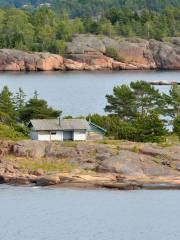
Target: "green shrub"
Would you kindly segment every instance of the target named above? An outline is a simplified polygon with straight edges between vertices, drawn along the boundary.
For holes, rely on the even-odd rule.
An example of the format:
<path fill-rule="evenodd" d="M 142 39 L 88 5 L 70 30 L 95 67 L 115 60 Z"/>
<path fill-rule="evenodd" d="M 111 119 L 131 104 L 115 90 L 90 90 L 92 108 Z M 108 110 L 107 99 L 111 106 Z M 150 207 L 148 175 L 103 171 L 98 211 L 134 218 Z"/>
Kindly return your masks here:
<path fill-rule="evenodd" d="M 107 131 L 106 135 L 109 137 L 112 137 L 117 140 L 125 140 L 141 142 L 159 142 L 163 141 L 167 133 L 167 131 L 165 128 L 163 121 L 159 119 L 158 115 L 157 115 L 153 113 L 149 115 L 138 115 L 133 121 L 127 120 L 122 120 L 117 116 L 101 116 L 97 114 L 91 115 L 86 118 L 89 119 L 93 122 L 102 127 L 106 129 Z"/>
<path fill-rule="evenodd" d="M 111 47 L 107 47 L 106 50 L 106 55 L 112 58 L 117 61 L 122 62 L 124 62 L 126 60 L 121 56 L 120 55 L 115 48 Z"/>
<path fill-rule="evenodd" d="M 121 120 L 118 116 L 101 116 L 97 114 L 93 114 L 95 115 L 90 115 L 86 118 L 89 120 L 90 118 L 90 120 L 103 128 L 105 128 L 107 131 L 106 135 L 109 137 L 113 137 L 115 139 L 134 140 L 134 139 L 136 135 L 136 130 L 132 125 L 130 122 L 125 121 Z"/>
<path fill-rule="evenodd" d="M 29 130 L 26 126 L 18 124 L 14 126 L 13 125 L 14 130 L 24 135 L 24 136 L 28 136 L 29 134 Z"/>
<path fill-rule="evenodd" d="M 173 128 L 174 134 L 175 132 L 178 136 L 180 140 L 180 115 L 179 115 L 174 119 L 173 124 Z"/>
<path fill-rule="evenodd" d="M 140 142 L 159 142 L 163 141 L 167 133 L 167 131 L 163 122 L 156 113 L 152 113 L 148 115 L 143 115 L 139 114 L 136 118 L 133 124 L 136 130 L 136 135 L 134 140 Z"/>
<path fill-rule="evenodd" d="M 6 126 L 8 125 L 0 124 L 0 139 L 3 140 L 20 140 L 26 138 L 26 136 L 22 133 L 17 131 L 12 127 Z"/>

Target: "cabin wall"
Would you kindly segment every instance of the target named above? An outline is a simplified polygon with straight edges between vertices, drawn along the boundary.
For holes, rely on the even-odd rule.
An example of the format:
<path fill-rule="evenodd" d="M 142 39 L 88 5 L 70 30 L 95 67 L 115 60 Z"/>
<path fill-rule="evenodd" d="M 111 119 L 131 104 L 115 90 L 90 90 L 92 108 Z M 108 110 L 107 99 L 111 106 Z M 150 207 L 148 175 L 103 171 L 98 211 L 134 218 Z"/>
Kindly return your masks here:
<path fill-rule="evenodd" d="M 53 135 L 51 132 L 51 141 L 63 141 L 63 131 L 58 131 L 57 130 L 56 135 Z"/>
<path fill-rule="evenodd" d="M 56 131 L 55 133 L 57 134 L 53 134 L 54 132 L 43 131 L 35 132 L 32 131 L 30 134 L 30 138 L 33 140 L 46 141 L 63 141 L 63 132 L 61 131 Z"/>
<path fill-rule="evenodd" d="M 87 140 L 87 132 L 84 130 L 74 130 L 74 135 L 73 140 L 76 141 L 83 141 Z"/>
<path fill-rule="evenodd" d="M 37 132 L 33 130 L 30 133 L 30 137 L 32 140 L 47 141 L 63 141 L 63 131 L 56 131 L 52 132 L 48 131 L 41 131 Z M 82 130 L 74 130 L 73 133 L 73 141 L 78 141 L 95 140 L 101 140 L 104 138 L 104 134 L 100 132 L 96 131 L 95 132 L 93 128 L 92 130 L 87 132 L 88 131 Z M 55 133 L 57 134 L 54 134 Z"/>
<path fill-rule="evenodd" d="M 31 131 L 29 135 L 32 140 L 38 140 L 38 133 L 35 131 Z"/>
<path fill-rule="evenodd" d="M 50 133 L 46 131 L 39 131 L 38 134 L 38 140 L 41 141 L 50 141 Z"/>

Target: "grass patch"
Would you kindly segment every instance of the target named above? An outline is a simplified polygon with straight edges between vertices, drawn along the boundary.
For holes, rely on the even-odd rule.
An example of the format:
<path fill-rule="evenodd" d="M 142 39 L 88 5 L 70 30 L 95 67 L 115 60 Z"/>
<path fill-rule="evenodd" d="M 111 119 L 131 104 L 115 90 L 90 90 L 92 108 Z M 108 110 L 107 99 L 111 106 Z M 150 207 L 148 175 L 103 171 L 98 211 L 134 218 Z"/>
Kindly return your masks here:
<path fill-rule="evenodd" d="M 41 168 L 42 169 L 47 172 L 57 171 L 62 172 L 66 171 L 67 172 L 71 172 L 74 168 L 75 170 L 75 166 L 66 162 L 56 162 L 58 163 L 52 162 L 41 162 L 41 163 L 29 161 L 25 160 L 21 165 L 21 168 L 27 170 L 25 169 L 32 170 L 36 170 Z"/>
<path fill-rule="evenodd" d="M 95 143 L 100 144 L 106 144 L 107 146 L 107 144 L 111 145 L 115 145 L 115 146 L 119 145 L 122 141 L 123 140 L 117 140 L 103 139 L 105 140 L 101 140 L 95 141 Z"/>
<path fill-rule="evenodd" d="M 177 135 L 173 134 L 168 136 L 167 136 L 164 141 L 158 144 L 158 146 L 163 147 L 170 147 L 174 145 L 180 145 L 180 141 Z"/>
<path fill-rule="evenodd" d="M 51 172 L 55 171 L 62 172 L 70 172 L 78 167 L 77 165 L 68 163 L 64 160 L 65 161 L 60 161 L 43 159 L 33 160 L 32 159 L 18 158 L 12 155 L 7 155 L 5 158 L 5 160 L 15 165 L 24 170 L 29 170 L 34 171 L 38 169 L 42 169 L 46 172 Z"/>
<path fill-rule="evenodd" d="M 130 150 L 135 153 L 139 153 L 140 149 L 136 144 L 135 147 L 134 145 L 132 149 Z"/>
<path fill-rule="evenodd" d="M 107 47 L 106 50 L 106 55 L 112 58 L 117 61 L 121 62 L 125 62 L 125 58 L 121 56 L 115 48 L 111 47 Z"/>
<path fill-rule="evenodd" d="M 77 147 L 78 142 L 72 141 L 64 141 L 63 143 L 62 141 L 62 146 L 65 147 L 75 147 L 73 148 Z"/>

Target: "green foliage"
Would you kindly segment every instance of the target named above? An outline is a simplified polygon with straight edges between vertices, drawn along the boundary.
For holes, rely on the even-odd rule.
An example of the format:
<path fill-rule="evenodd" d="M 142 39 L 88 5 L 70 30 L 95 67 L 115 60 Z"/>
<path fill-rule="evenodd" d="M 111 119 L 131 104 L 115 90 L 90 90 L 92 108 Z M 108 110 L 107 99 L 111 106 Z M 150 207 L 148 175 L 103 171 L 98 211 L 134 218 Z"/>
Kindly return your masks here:
<path fill-rule="evenodd" d="M 108 137 L 112 137 L 115 139 L 122 139 L 133 140 L 135 135 L 136 131 L 133 126 L 130 122 L 121 120 L 118 116 L 101 116 L 97 114 L 93 114 L 95 115 L 90 115 L 86 118 L 88 119 L 105 129 L 107 130 L 107 133 L 106 133 Z"/>
<path fill-rule="evenodd" d="M 142 142 L 159 142 L 163 140 L 165 135 L 167 134 L 164 124 L 159 118 L 157 114 L 153 113 L 150 115 L 145 115 L 145 116 L 140 114 L 132 121 L 125 121 L 121 120 L 118 116 L 101 116 L 97 114 L 88 116 L 88 119 L 91 119 L 91 121 L 106 129 L 107 131 L 107 135 L 108 137 L 112 137 L 115 139 L 120 139 L 133 141 Z"/>
<path fill-rule="evenodd" d="M 29 133 L 29 130 L 25 125 L 21 124 L 15 124 L 13 127 L 15 130 L 16 131 L 22 134 L 23 136 L 28 137 Z"/>
<path fill-rule="evenodd" d="M 120 55 L 115 48 L 111 47 L 107 47 L 106 50 L 106 55 L 112 58 L 117 61 L 124 62 L 125 61 L 123 57 L 121 56 Z"/>
<path fill-rule="evenodd" d="M 164 105 L 163 114 L 172 117 L 170 118 L 174 118 L 180 114 L 180 86 L 175 84 L 173 84 L 170 90 L 169 94 L 165 94 L 164 92 L 163 97 Z"/>
<path fill-rule="evenodd" d="M 10 127 L 1 123 L 0 124 L 0 139 L 3 140 L 20 140 L 25 138 L 26 136 L 22 133 L 16 130 L 12 127 Z"/>
<path fill-rule="evenodd" d="M 130 119 L 134 117 L 136 113 L 136 106 L 135 97 L 132 90 L 129 86 L 125 85 L 121 85 L 121 86 L 114 87 L 113 91 L 113 95 L 106 95 L 107 101 L 108 101 L 108 105 L 105 107 L 105 111 L 119 116 L 121 118 L 125 120 L 126 119 Z"/>
<path fill-rule="evenodd" d="M 112 24 L 109 20 L 105 19 L 103 19 L 100 21 L 99 22 L 97 26 L 97 31 L 100 35 L 101 34 L 111 37 L 115 35 L 115 30 Z"/>
<path fill-rule="evenodd" d="M 143 81 L 138 81 L 134 82 L 131 82 L 130 86 L 133 92 L 135 98 L 136 106 L 136 111 L 141 113 L 143 115 L 149 113 L 147 112 L 155 111 L 159 113 L 160 113 L 161 109 L 162 107 L 163 109 L 163 103 L 162 96 L 159 91 L 159 90 L 156 89 L 147 82 Z"/>
<path fill-rule="evenodd" d="M 174 134 L 175 132 L 178 136 L 180 140 L 180 115 L 179 115 L 174 119 L 173 124 L 173 128 Z"/>
<path fill-rule="evenodd" d="M 160 0 L 153 1 L 150 0 L 151 4 L 146 0 L 139 1 L 109 0 L 95 0 L 91 1 L 73 0 L 69 1 L 65 0 L 51 0 L 52 8 L 44 7 L 36 8 L 30 11 L 13 8 L 7 9 L 6 8 L 0 9 L 0 48 L 13 48 L 32 51 L 48 51 L 55 53 L 65 54 L 67 42 L 72 40 L 73 34 L 80 33 L 87 33 L 102 34 L 111 37 L 121 36 L 124 37 L 140 37 L 148 39 L 154 38 L 155 39 L 161 40 L 168 37 L 180 37 L 180 21 L 179 17 L 180 13 L 180 3 L 167 4 Z M 123 58 L 112 49 L 107 49 L 107 54 L 117 60 L 123 61 Z M 8 5 L 13 6 L 20 6 L 29 1 L 23 0 L 18 0 L 19 3 L 14 5 L 11 0 Z M 36 1 L 35 6 L 36 6 L 42 1 Z M 0 5 L 1 7 L 2 0 L 0 0 Z M 137 10 L 142 9 L 141 12 Z"/>
<path fill-rule="evenodd" d="M 66 161 L 61 161 L 49 160 L 48 158 L 48 162 L 46 159 L 33 159 L 33 162 L 32 159 L 27 157 L 25 158 L 16 158 L 12 155 L 7 155 L 6 157 L 6 161 L 7 161 L 14 164 L 15 162 L 18 167 L 27 170 L 34 171 L 39 169 L 43 169 L 46 172 L 58 171 L 59 172 L 70 172 L 78 167 L 79 166 L 75 164 L 71 164 Z M 27 154 L 28 156 L 28 151 Z"/>
<path fill-rule="evenodd" d="M 9 91 L 8 87 L 5 86 L 0 93 L 0 139 L 10 139 L 14 140 L 23 138 L 28 136 L 29 132 L 26 125 L 30 119 L 37 118 L 57 118 L 61 113 L 61 111 L 54 110 L 53 108 L 49 107 L 46 101 L 38 98 L 38 94 L 36 90 L 34 93 L 34 97 L 26 101 L 26 95 L 22 89 L 20 88 L 16 94 L 14 95 Z"/>
<path fill-rule="evenodd" d="M 164 138 L 164 137 L 167 133 L 167 131 L 163 122 L 156 113 L 153 113 L 149 115 L 142 115 L 140 114 L 138 115 L 133 123 L 134 128 L 135 126 L 136 132 L 135 141 L 142 142 L 160 142 L 165 139 Z"/>
<path fill-rule="evenodd" d="M 174 131 L 178 136 L 179 134 L 180 125 L 179 121 L 180 101 L 180 89 L 178 85 L 173 85 L 171 89 L 168 94 L 162 94 L 156 89 L 148 83 L 143 81 L 131 82 L 130 86 L 124 85 L 114 87 L 112 95 L 108 95 L 106 96 L 108 103 L 106 107 L 105 106 L 105 111 L 109 113 L 109 116 L 105 117 L 97 116 L 95 115 L 92 117 L 95 122 L 108 130 L 107 134 L 114 137 L 116 139 L 126 139 L 135 141 L 148 142 L 158 142 L 162 141 L 167 134 L 167 130 L 165 127 L 165 120 L 171 124 L 171 120 L 172 120 L 176 117 L 174 121 Z M 163 118 L 164 121 L 160 120 Z M 164 118 L 162 117 L 167 117 L 169 118 Z"/>
<path fill-rule="evenodd" d="M 6 124 L 9 125 L 13 125 L 14 121 L 14 117 L 13 120 L 8 114 L 4 112 L 0 112 L 0 123 Z"/>
<path fill-rule="evenodd" d="M 0 95 L 0 107 L 1 117 L 4 118 L 6 116 L 7 119 L 12 119 L 12 121 L 15 120 L 16 115 L 13 99 L 13 95 L 9 90 L 7 86 L 5 86 L 1 92 Z"/>
<path fill-rule="evenodd" d="M 120 118 L 125 119 L 133 119 L 139 112 L 143 115 L 147 114 L 153 111 L 159 113 L 161 113 L 164 103 L 162 95 L 152 86 L 148 83 L 144 81 L 138 81 L 134 82 L 131 82 L 130 87 L 127 85 L 123 85 L 115 87 L 114 87 L 113 91 L 113 95 L 108 95 L 106 96 L 108 103 L 109 104 L 105 107 L 105 111 L 119 116 Z"/>
<path fill-rule="evenodd" d="M 10 9 L 5 12 L 5 16 L 4 21 L 2 24 L 3 25 L 2 32 L 2 47 L 15 48 L 20 49 L 27 50 L 30 48 L 33 41 L 34 36 L 34 32 L 33 25 L 30 23 L 28 15 L 24 12 L 20 10 L 14 9 Z"/>
<path fill-rule="evenodd" d="M 25 105 L 25 101 L 26 95 L 23 90 L 22 88 L 19 88 L 18 92 L 16 93 L 14 97 L 14 102 L 17 113 L 18 112 L 22 111 L 20 110 L 23 109 Z"/>
<path fill-rule="evenodd" d="M 26 104 L 22 110 L 20 112 L 19 117 L 21 121 L 27 123 L 32 119 L 36 119 L 53 118 L 57 118 L 61 113 L 61 111 L 56 110 L 52 109 L 54 108 L 48 107 L 48 103 L 45 100 L 36 98 L 31 98 Z"/>
<path fill-rule="evenodd" d="M 53 8 L 58 12 L 62 12 L 65 10 L 69 12 L 73 17 L 76 16 L 89 15 L 89 14 L 93 15 L 97 15 L 103 11 L 113 7 L 116 8 L 123 7 L 138 10 L 146 9 L 150 9 L 158 11 L 160 11 L 168 6 L 172 6 L 177 7 L 180 5 L 179 0 L 151 0 L 153 1 L 147 0 L 125 0 L 127 1 L 121 0 L 93 0 L 89 1 L 85 0 L 70 0 L 72 1 L 66 0 L 21 0 L 0 0 L 0 6 L 3 7 L 21 7 L 25 4 L 28 4 L 33 7 L 39 7 L 39 4 L 46 3 L 51 3 Z"/>

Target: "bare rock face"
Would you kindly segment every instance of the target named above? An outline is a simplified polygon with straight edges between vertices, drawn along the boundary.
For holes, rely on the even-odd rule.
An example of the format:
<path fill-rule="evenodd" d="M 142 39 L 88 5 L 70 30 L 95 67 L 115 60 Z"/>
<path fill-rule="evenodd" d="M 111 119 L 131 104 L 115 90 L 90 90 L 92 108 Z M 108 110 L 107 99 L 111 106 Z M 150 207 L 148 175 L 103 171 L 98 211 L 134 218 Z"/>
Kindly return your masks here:
<path fill-rule="evenodd" d="M 105 172 L 118 173 L 122 175 L 143 176 L 143 175 L 150 176 L 167 176 L 176 175 L 177 173 L 171 169 L 169 168 L 156 163 L 154 158 L 149 156 L 125 150 L 121 150 L 123 151 L 120 151 L 119 155 L 113 157 L 109 159 L 107 159 L 101 162 L 98 168 L 98 171 L 103 172 Z"/>
<path fill-rule="evenodd" d="M 13 144 L 10 142 L 0 141 L 0 158 L 1 158 L 5 155 L 9 153 L 11 153 L 11 152 L 13 148 Z"/>
<path fill-rule="evenodd" d="M 86 68 L 86 64 L 84 63 L 79 62 L 71 60 L 72 59 L 64 59 L 64 70 L 69 71 L 82 71 Z"/>
<path fill-rule="evenodd" d="M 28 140 L 24 140 L 15 143 L 1 142 L 0 149 L 0 183 L 17 184 L 35 184 L 40 186 L 44 186 L 60 184 L 71 184 L 79 184 L 85 186 L 93 185 L 97 187 L 104 187 L 122 189 L 152 188 L 161 189 L 161 183 L 170 183 L 165 188 L 174 189 L 180 189 L 180 145 L 176 145 L 167 147 L 163 147 L 154 143 L 139 143 L 122 141 L 112 142 L 105 144 L 94 142 L 45 142 Z M 62 171 L 57 169 L 44 171 L 43 164 L 48 163 L 52 164 L 61 162 L 73 166 L 66 170 Z M 27 160 L 32 162 L 41 164 L 42 168 L 35 169 L 22 167 L 22 162 Z M 155 183 L 160 184 L 151 186 Z"/>
<path fill-rule="evenodd" d="M 156 64 L 157 68 L 162 69 L 169 69 L 173 70 L 176 69 L 180 69 L 180 38 L 174 38 L 172 41 L 172 43 L 168 43 L 160 42 L 153 40 L 150 41 L 150 48 L 152 52 L 153 57 Z"/>
<path fill-rule="evenodd" d="M 68 43 L 67 52 L 67 56 L 72 59 L 76 61 L 83 62 L 91 66 L 91 68 L 98 70 L 104 69 L 117 70 L 125 69 L 129 70 L 144 69 L 180 69 L 180 38 L 174 38 L 168 43 L 164 42 L 160 42 L 153 40 L 148 41 L 146 40 L 134 38 L 135 39 L 125 39 L 115 40 L 108 37 L 102 36 L 88 35 L 82 34 L 74 36 L 72 42 Z M 107 57 L 107 48 L 113 48 L 119 55 L 123 60 L 123 62 L 117 61 L 113 58 Z"/>
<path fill-rule="evenodd" d="M 87 70 L 91 71 L 98 70 L 126 70 L 149 69 L 180 69 L 180 38 L 171 38 L 168 43 L 151 40 L 149 41 L 135 38 L 133 39 L 114 39 L 104 36 L 80 34 L 74 36 L 72 42 L 67 43 L 67 51 L 66 58 L 56 54 L 34 52 L 34 53 L 17 50 L 7 49 L 0 49 L 0 71 L 82 71 Z M 115 56 L 109 56 L 108 50 L 109 48 L 113 49 L 120 57 L 119 61 Z"/>
<path fill-rule="evenodd" d="M 137 69 L 145 69 L 156 68 L 154 60 L 152 54 L 149 49 L 149 42 L 144 40 L 139 40 L 134 39 L 134 41 L 129 41 L 128 39 L 124 39 L 120 41 L 109 38 L 109 37 L 90 35 L 81 34 L 75 36 L 72 42 L 68 43 L 67 52 L 67 56 L 73 60 L 83 62 L 91 66 L 96 70 L 107 69 L 113 70 L 128 69 L 136 70 Z M 107 48 L 114 48 L 119 55 L 124 60 L 123 62 L 117 61 L 112 58 L 107 56 Z"/>
<path fill-rule="evenodd" d="M 16 144 L 13 147 L 13 154 L 17 157 L 23 157 L 40 158 L 45 156 L 45 152 L 47 144 L 46 142 L 36 141 L 27 140 L 24 140 L 20 141 Z"/>
<path fill-rule="evenodd" d="M 63 57 L 62 57 L 58 55 L 47 53 L 33 53 L 25 52 L 18 50 L 3 49 L 1 50 L 0 51 L 0 71 L 46 71 L 59 70 L 63 70 L 64 68 L 64 62 Z"/>

